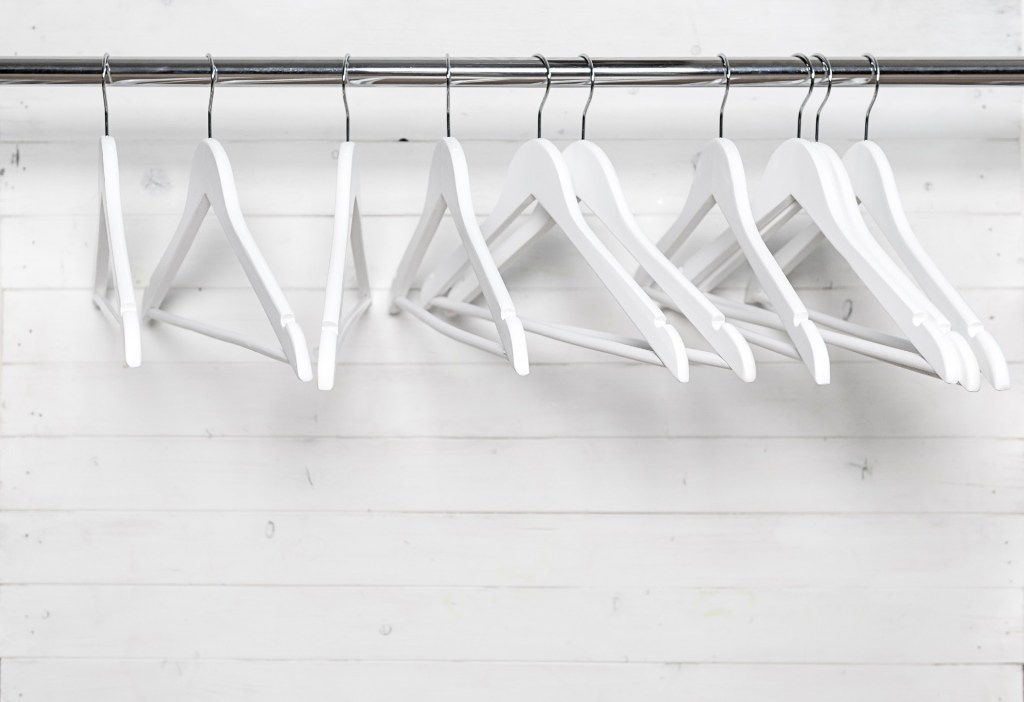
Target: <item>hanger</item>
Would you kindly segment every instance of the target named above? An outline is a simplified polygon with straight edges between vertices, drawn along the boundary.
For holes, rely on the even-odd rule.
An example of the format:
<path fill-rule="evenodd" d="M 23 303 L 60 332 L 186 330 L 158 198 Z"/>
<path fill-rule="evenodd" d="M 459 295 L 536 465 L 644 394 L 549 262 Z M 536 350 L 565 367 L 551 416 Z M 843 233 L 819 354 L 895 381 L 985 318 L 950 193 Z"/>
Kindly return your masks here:
<path fill-rule="evenodd" d="M 721 53 L 726 89 L 719 113 L 719 136 L 703 148 L 696 169 L 693 182 L 682 212 L 658 242 L 658 247 L 677 265 L 681 265 L 684 275 L 705 291 L 712 291 L 723 281 L 707 279 L 705 268 L 713 268 L 721 262 L 721 253 L 703 250 L 692 257 L 699 265 L 682 260 L 683 245 L 716 203 L 731 228 L 721 237 L 728 243 L 722 247 L 728 253 L 735 251 L 736 263 L 747 262 L 771 301 L 774 319 L 790 339 L 787 343 L 746 328 L 741 331 L 751 343 L 802 360 L 817 384 L 829 384 L 830 370 L 828 352 L 820 332 L 763 239 L 751 210 L 742 160 L 734 142 L 724 138 L 724 111 L 731 79 L 731 70 L 726 56 Z M 733 320 L 751 322 L 754 316 L 763 323 L 765 316 L 759 310 L 747 310 L 747 306 L 710 293 L 709 298 Z M 649 273 L 641 269 L 636 279 L 645 286 L 654 282 Z M 664 301 L 654 290 L 653 295 Z"/>
<path fill-rule="evenodd" d="M 518 232 L 533 231 L 523 245 L 546 227 L 541 220 L 542 216 L 549 218 L 568 238 L 601 280 L 642 335 L 643 341 L 586 330 L 571 326 L 546 323 L 529 323 L 531 331 L 581 346 L 663 365 L 679 380 L 684 381 L 689 377 L 687 352 L 680 337 L 657 305 L 626 272 L 586 223 L 573 186 L 569 166 L 554 144 L 542 137 L 542 111 L 551 87 L 551 69 L 546 57 L 536 54 L 544 65 L 547 77 L 545 93 L 538 111 L 538 137 L 523 144 L 513 157 L 497 204 L 480 228 L 490 244 L 496 243 L 517 218 L 532 202 L 538 206 L 528 219 L 531 228 L 519 228 Z M 445 293 L 466 273 L 466 262 L 462 253 L 456 253 L 443 262 L 424 282 L 422 293 L 428 297 Z M 452 309 L 464 310 L 460 296 L 442 301 Z"/>
<path fill-rule="evenodd" d="M 101 81 L 104 110 L 104 135 L 100 137 L 99 187 L 100 191 L 99 218 L 99 229 L 96 272 L 93 293 L 94 304 L 113 325 L 121 328 L 125 366 L 132 368 L 141 365 L 141 340 L 139 316 L 136 305 L 122 213 L 118 159 L 115 141 L 109 134 L 109 117 L 106 87 L 110 79 L 109 54 L 103 54 Z"/>
<path fill-rule="evenodd" d="M 948 377 L 948 382 L 957 382 L 970 391 L 980 390 L 980 372 L 977 360 L 964 338 L 952 330 L 949 322 L 932 302 L 877 244 L 863 220 L 848 172 L 834 150 L 819 142 L 821 114 L 830 94 L 832 82 L 832 65 L 822 54 L 814 54 L 825 68 L 828 82 L 825 96 L 816 113 L 814 146 L 823 154 L 834 178 L 835 187 L 842 192 L 841 201 L 849 210 L 850 215 L 867 235 L 862 248 L 873 260 L 878 267 L 888 271 L 889 281 L 900 290 L 902 295 L 920 310 L 928 315 L 956 351 L 958 366 L 957 373 Z M 842 332 L 832 337 L 832 343 L 865 355 L 933 375 L 938 375 L 927 362 L 922 363 L 914 344 L 906 339 L 851 323 L 822 313 L 812 313 L 812 320 Z M 812 222 L 811 226 L 795 236 L 775 253 L 784 270 L 791 271 L 822 238 L 818 234 L 819 228 Z M 893 357 L 893 352 L 904 358 L 903 349 L 915 356 L 911 364 Z M 774 225 L 774 234 L 778 234 L 778 228 L 796 211 L 792 211 Z M 748 300 L 752 291 L 748 287 Z"/>
<path fill-rule="evenodd" d="M 798 137 L 783 143 L 770 158 L 754 208 L 763 234 L 771 242 L 781 226 L 801 210 L 806 210 L 819 229 L 847 261 L 903 331 L 913 348 L 926 362 L 925 368 L 947 382 L 956 382 L 961 378 L 962 368 L 957 344 L 943 327 L 941 317 L 927 299 L 885 253 L 874 239 L 859 213 L 849 180 L 840 167 L 838 156 L 824 145 L 803 140 Z M 709 285 L 718 283 L 731 273 L 742 260 L 727 235 L 722 235 L 703 249 L 699 262 L 691 260 L 693 276 Z M 846 335 L 829 335 L 831 343 L 887 361 L 885 353 L 877 355 L 878 343 Z M 808 68 L 810 86 L 804 105 L 814 87 L 814 68 L 806 56 L 797 55 Z M 788 266 L 787 251 L 785 246 L 775 254 L 785 270 Z M 824 315 L 813 315 L 812 319 L 823 324 Z M 797 119 L 799 135 L 803 105 Z"/>
<path fill-rule="evenodd" d="M 345 55 L 342 78 L 342 94 L 345 111 L 345 141 L 339 146 L 338 157 L 334 226 L 319 344 L 317 355 L 317 382 L 319 390 L 333 389 L 335 375 L 337 350 L 341 342 L 353 325 L 371 306 L 371 292 L 363 242 L 359 204 L 359 181 L 355 158 L 355 145 L 350 138 L 350 117 L 347 96 L 349 54 Z M 345 266 L 350 244 L 357 282 L 358 298 L 356 305 L 346 316 L 342 317 L 342 305 Z"/>
<path fill-rule="evenodd" d="M 754 359 L 748 343 L 734 326 L 726 321 L 724 315 L 658 249 L 640 228 L 630 210 L 620 183 L 609 158 L 598 146 L 586 139 L 586 119 L 596 83 L 594 64 L 587 54 L 580 54 L 590 68 L 590 92 L 581 117 L 581 138 L 567 147 L 562 154 L 569 169 L 575 194 L 600 220 L 641 266 L 652 271 L 674 306 L 684 314 L 711 344 L 717 354 L 687 349 L 688 358 L 692 362 L 731 368 L 746 382 L 753 381 L 756 375 Z M 499 266 L 503 265 L 533 240 L 555 225 L 543 208 L 537 208 L 522 226 L 509 229 L 492 244 L 492 251 Z M 474 277 L 466 276 L 453 286 L 445 297 L 467 303 L 480 293 Z M 456 270 L 463 263 L 457 256 L 446 262 L 448 270 Z M 647 346 L 642 340 L 633 340 L 632 346 Z M 437 279 L 446 281 L 446 273 L 439 273 Z M 605 334 L 595 333 L 598 338 L 605 339 Z"/>
<path fill-rule="evenodd" d="M 842 164 L 849 178 L 857 199 L 876 223 L 900 260 L 937 310 L 952 325 L 952 337 L 960 349 L 964 369 L 961 383 L 971 390 L 980 388 L 979 374 L 983 373 L 997 390 L 1009 388 L 1009 373 L 1005 356 L 981 320 L 948 281 L 925 250 L 914 232 L 904 211 L 892 169 L 881 147 L 869 139 L 869 123 L 871 110 L 877 97 L 881 74 L 877 60 L 872 55 L 866 54 L 874 77 L 874 93 L 865 115 L 864 139 L 850 147 L 843 157 Z M 815 230 L 794 242 L 792 255 L 797 258 L 806 255 L 820 238 Z"/>
<path fill-rule="evenodd" d="M 497 266 L 491 256 L 476 220 L 472 200 L 468 168 L 463 150 L 459 142 L 451 136 L 451 60 L 446 54 L 446 137 L 437 144 L 432 157 L 425 204 L 414 234 L 400 262 L 390 293 L 389 310 L 392 314 L 404 310 L 437 331 L 458 341 L 507 359 L 516 373 L 526 375 L 529 371 L 525 332 Z M 437 307 L 434 296 L 420 293 L 418 301 L 408 296 L 424 257 L 446 211 L 450 213 L 469 261 L 480 282 L 488 309 L 485 314 L 496 326 L 498 342 L 452 324 L 431 311 L 431 307 Z"/>
<path fill-rule="evenodd" d="M 914 309 L 934 323 L 934 329 L 917 330 L 929 335 L 943 335 L 947 353 L 950 348 L 956 353 L 945 378 L 933 367 L 934 361 L 926 357 L 923 372 L 941 377 L 948 382 L 957 382 L 970 391 L 980 390 L 980 372 L 977 360 L 964 338 L 952 330 L 949 322 L 933 303 L 880 246 L 864 222 L 852 184 L 842 161 L 834 150 L 819 142 L 821 114 L 829 96 L 832 82 L 832 68 L 827 58 L 820 54 L 814 54 L 826 70 L 828 89 L 815 117 L 815 147 L 824 155 L 843 203 L 851 219 L 856 225 L 852 231 L 860 236 L 860 250 L 869 257 L 885 278 Z M 900 343 L 893 343 L 896 337 L 817 312 L 813 318 L 821 324 L 842 330 L 844 334 L 835 338 L 838 344 L 872 357 L 892 362 L 884 344 L 915 352 L 921 340 L 900 339 Z M 813 225 L 796 237 L 778 251 L 778 258 L 785 261 L 784 270 L 790 271 L 810 248 L 809 239 L 816 236 L 817 226 Z M 916 364 L 910 365 L 896 362 L 916 370 L 922 370 Z M 865 340 L 873 345 L 868 348 L 860 348 Z M 885 298 L 876 297 L 885 305 Z M 891 309 L 886 309 L 896 319 Z"/>
<path fill-rule="evenodd" d="M 307 381 L 312 378 L 312 368 L 304 336 L 287 301 L 244 221 L 229 159 L 222 145 L 212 137 L 212 109 L 217 70 L 212 57 L 208 54 L 211 66 L 211 88 L 208 112 L 208 138 L 199 143 L 193 158 L 184 212 L 172 241 L 154 271 L 144 297 L 142 311 L 144 317 L 181 327 L 219 340 L 238 345 L 290 365 L 300 380 Z M 280 351 L 262 345 L 230 331 L 172 313 L 160 308 L 207 213 L 212 209 L 259 300 L 281 345 Z"/>

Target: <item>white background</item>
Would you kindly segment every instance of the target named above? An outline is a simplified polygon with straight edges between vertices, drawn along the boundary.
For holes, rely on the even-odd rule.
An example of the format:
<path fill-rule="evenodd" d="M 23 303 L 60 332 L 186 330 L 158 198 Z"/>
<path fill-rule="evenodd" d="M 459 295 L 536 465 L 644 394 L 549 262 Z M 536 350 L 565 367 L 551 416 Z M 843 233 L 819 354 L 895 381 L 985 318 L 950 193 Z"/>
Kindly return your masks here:
<path fill-rule="evenodd" d="M 99 87 L 0 87 L 0 281 L 2 288 L 0 407 L 0 701 L 11 702 L 179 700 L 543 700 L 980 702 L 1021 700 L 1024 653 L 1024 424 L 1024 239 L 1021 232 L 1020 88 L 883 88 L 873 118 L 873 136 L 890 154 L 914 224 L 937 261 L 991 327 L 1012 362 L 1013 390 L 976 394 L 836 351 L 832 386 L 817 388 L 801 365 L 763 353 L 753 386 L 716 369 L 696 369 L 685 387 L 663 371 L 538 340 L 531 343 L 532 373 L 521 379 L 500 361 L 440 337 L 406 315 L 388 317 L 383 297 L 421 206 L 432 143 L 442 134 L 444 93 L 436 89 L 352 90 L 353 132 L 363 163 L 365 227 L 376 304 L 342 349 L 337 388 L 324 394 L 259 356 L 172 328 L 145 328 L 143 368 L 122 369 L 115 335 L 89 301 L 97 227 L 97 140 L 103 124 Z M 822 1 L 444 2 L 93 1 L 8 2 L 0 13 L 0 54 L 126 56 L 481 55 L 784 55 L 1019 55 L 1021 5 L 1011 0 Z M 315 339 L 331 226 L 335 153 L 343 125 L 340 89 L 225 87 L 218 92 L 214 128 L 233 161 L 246 214 L 310 337 Z M 644 228 L 657 236 L 682 205 L 700 145 L 716 131 L 719 90 L 597 89 L 588 132 L 611 155 Z M 110 90 L 112 134 L 118 139 L 130 251 L 140 293 L 173 230 L 184 199 L 191 150 L 205 133 L 206 90 L 116 87 Z M 480 213 L 494 204 L 508 158 L 533 129 L 539 89 L 455 90 L 452 128 L 466 145 Z M 570 248 L 552 233 L 506 275 L 521 311 L 627 332 L 629 325 Z M 268 336 L 265 319 L 215 226 L 206 227 L 180 279 L 173 309 Z M 792 134 L 801 90 L 736 88 L 727 111 L 727 135 L 738 141 L 754 186 L 773 147 Z M 868 324 L 888 323 L 844 264 L 828 253 L 812 257 L 793 278 L 809 305 Z M 858 137 L 869 90 L 838 90 L 825 114 L 823 137 L 839 149 Z M 585 90 L 554 90 L 546 115 L 546 134 L 564 143 L 575 137 Z"/>

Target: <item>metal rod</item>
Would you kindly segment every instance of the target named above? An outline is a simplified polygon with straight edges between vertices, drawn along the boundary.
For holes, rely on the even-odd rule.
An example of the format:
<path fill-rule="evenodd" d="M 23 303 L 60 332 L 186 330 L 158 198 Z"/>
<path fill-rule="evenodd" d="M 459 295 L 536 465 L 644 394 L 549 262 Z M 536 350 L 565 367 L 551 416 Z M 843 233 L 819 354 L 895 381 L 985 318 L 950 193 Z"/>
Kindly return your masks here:
<path fill-rule="evenodd" d="M 878 58 L 882 82 L 888 85 L 922 86 L 939 85 L 1024 85 L 1024 58 Z M 703 58 L 594 58 L 594 82 L 603 86 L 722 86 L 723 80 L 722 62 L 718 57 Z M 218 85 L 300 84 L 337 86 L 344 71 L 345 57 L 331 58 L 217 58 Z M 445 86 L 446 60 L 442 58 L 350 58 L 348 70 L 348 86 Z M 206 58 L 109 58 L 111 85 L 209 85 L 210 69 Z M 97 57 L 0 58 L 0 84 L 94 84 L 101 81 L 101 58 Z M 512 58 L 451 58 L 451 83 L 452 87 L 545 86 L 546 70 L 534 57 Z M 730 58 L 732 86 L 784 86 L 807 85 L 807 68 L 798 58 Z M 869 61 L 861 57 L 831 57 L 834 87 L 872 85 L 875 73 Z M 577 57 L 550 59 L 552 85 L 590 87 L 592 74 L 585 60 Z"/>

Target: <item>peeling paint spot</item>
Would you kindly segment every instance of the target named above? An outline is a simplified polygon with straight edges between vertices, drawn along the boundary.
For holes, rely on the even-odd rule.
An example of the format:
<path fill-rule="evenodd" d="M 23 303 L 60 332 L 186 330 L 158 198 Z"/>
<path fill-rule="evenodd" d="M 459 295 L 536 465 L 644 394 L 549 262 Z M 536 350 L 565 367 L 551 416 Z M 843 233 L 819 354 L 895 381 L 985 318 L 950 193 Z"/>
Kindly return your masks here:
<path fill-rule="evenodd" d="M 268 521 L 265 528 L 265 535 L 267 539 L 272 539 L 276 532 L 276 527 L 274 521 Z"/>
<path fill-rule="evenodd" d="M 157 168 L 151 168 L 145 170 L 142 176 L 141 183 L 142 187 L 146 190 L 162 190 L 167 188 L 172 184 L 169 176 L 165 170 Z"/>

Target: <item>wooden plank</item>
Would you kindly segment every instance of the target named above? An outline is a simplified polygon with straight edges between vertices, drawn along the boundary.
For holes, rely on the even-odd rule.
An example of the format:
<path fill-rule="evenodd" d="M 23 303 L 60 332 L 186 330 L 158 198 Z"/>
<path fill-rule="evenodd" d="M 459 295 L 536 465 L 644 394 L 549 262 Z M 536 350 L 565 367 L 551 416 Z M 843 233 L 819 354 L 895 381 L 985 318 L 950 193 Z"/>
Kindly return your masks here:
<path fill-rule="evenodd" d="M 1020 668 L 1009 665 L 849 665 L 623 664 L 351 662 L 345 661 L 74 660 L 5 659 L 0 667 L 3 683 L 1 702 L 77 702 L 83 699 L 102 699 L 106 702 L 179 702 L 186 699 L 198 702 L 243 698 L 249 702 L 276 702 L 282 699 L 300 699 L 306 702 L 334 702 L 340 689 L 353 698 L 397 702 L 422 696 L 424 690 L 452 702 L 475 702 L 483 698 L 495 702 L 561 702 L 567 698 L 606 702 L 640 699 L 650 702 L 672 702 L 692 698 L 712 702 L 748 702 L 753 698 L 767 702 L 810 702 L 826 698 L 833 702 L 962 702 L 1003 702 L 1021 697 Z"/>
<path fill-rule="evenodd" d="M 988 0 L 977 6 L 960 0 L 907 0 L 878 13 L 866 13 L 855 7 L 829 7 L 824 24 L 798 0 L 780 0 L 770 12 L 753 12 L 745 0 L 682 7 L 666 0 L 645 0 L 630 6 L 631 12 L 616 12 L 617 6 L 602 4 L 585 13 L 572 4 L 555 8 L 540 0 L 482 8 L 470 0 L 451 0 L 442 12 L 431 6 L 412 7 L 398 0 L 344 7 L 325 6 L 314 0 L 296 1 L 291 16 L 282 20 L 280 6 L 268 0 L 233 1 L 200 10 L 195 6 L 125 7 L 119 17 L 122 31 L 108 39 L 104 48 L 114 55 L 202 56 L 213 45 L 224 56 L 265 56 L 271 28 L 289 40 L 287 54 L 336 56 L 350 50 L 354 55 L 437 56 L 448 50 L 455 56 L 505 55 L 528 56 L 542 45 L 550 56 L 572 56 L 585 49 L 596 55 L 713 55 L 720 50 L 732 55 L 773 56 L 780 54 L 780 36 L 790 37 L 795 46 L 813 39 L 834 55 L 855 56 L 863 53 L 866 36 L 877 55 L 943 55 L 976 52 L 980 55 L 1016 55 L 1019 7 L 1013 0 Z M 0 37 L 15 55 L 63 54 L 78 46 L 80 54 L 93 55 L 99 49 L 81 36 L 82 27 L 95 27 L 103 18 L 71 2 L 58 13 L 47 7 L 29 8 L 12 16 Z M 437 37 L 444 22 L 463 28 L 476 27 L 478 31 L 461 31 L 441 43 Z M 745 15 L 757 21 L 737 24 L 735 17 Z M 225 26 L 238 29 L 226 35 Z"/>
<path fill-rule="evenodd" d="M 958 288 L 1024 288 L 1024 241 L 1020 214 L 914 213 L 909 216 L 921 241 L 949 281 Z M 92 288 L 97 238 L 97 217 L 94 213 L 80 216 L 52 216 L 4 217 L 0 222 L 0 283 L 7 289 Z M 282 286 L 292 289 L 323 286 L 333 223 L 332 215 L 314 216 L 257 216 L 248 218 L 249 225 Z M 565 237 L 553 234 L 540 238 L 503 269 L 503 276 L 512 290 L 530 288 L 577 288 L 595 285 L 593 274 Z M 247 285 L 215 222 L 208 221 L 203 228 L 176 282 L 183 287 L 241 287 Z M 363 219 L 371 284 L 376 288 L 388 288 L 416 223 L 416 216 L 371 216 Z M 125 218 L 133 273 L 137 286 L 145 287 L 177 223 L 173 215 L 142 215 Z M 821 246 L 789 277 L 798 289 L 860 286 L 860 282 L 848 265 L 829 247 Z M 450 222 L 445 222 L 424 266 L 425 271 L 457 243 Z M 639 216 L 640 225 L 655 240 L 673 221 L 675 213 Z M 718 233 L 726 226 L 715 210 L 694 234 L 699 237 Z M 624 258 L 631 271 L 636 265 Z"/>
<path fill-rule="evenodd" d="M 886 149 L 898 179 L 906 208 L 913 211 L 987 213 L 1020 213 L 1021 185 L 1017 141 L 938 140 L 926 142 L 892 141 Z M 333 214 L 337 141 L 258 142 L 224 141 L 237 181 L 243 211 L 250 215 Z M 0 162 L 8 164 L 0 178 L 0 206 L 7 215 L 95 215 L 99 194 L 95 183 L 97 144 L 88 141 L 59 144 L 42 143 L 0 144 Z M 635 212 L 646 214 L 680 211 L 692 177 L 695 160 L 706 139 L 682 141 L 607 142 L 605 149 L 618 171 L 628 200 Z M 180 215 L 195 141 L 150 141 L 118 141 L 124 212 L 129 215 Z M 433 142 L 363 144 L 360 151 L 364 214 L 419 215 Z M 513 141 L 472 141 L 465 144 L 473 185 L 474 206 L 485 214 L 498 197 L 507 165 L 521 142 Z M 779 139 L 745 141 L 740 146 L 751 182 L 756 183 Z M 841 151 L 851 142 L 833 143 Z"/>
<path fill-rule="evenodd" d="M 0 583 L 29 584 L 336 585 L 586 587 L 598 582 L 604 587 L 738 587 L 754 589 L 782 587 L 871 587 L 882 579 L 888 587 L 923 588 L 941 582 L 944 587 L 1022 587 L 1024 579 L 1024 515 L 799 515 L 597 515 L 307 514 L 288 512 L 205 514 L 191 512 L 19 512 L 0 515 Z"/>
<path fill-rule="evenodd" d="M 505 661 L 824 663 L 1021 663 L 1024 640 L 1019 621 L 1024 614 L 1019 588 L 989 589 L 734 589 L 478 588 L 328 587 L 6 586 L 0 589 L 0 657 L 183 658 Z"/>
<path fill-rule="evenodd" d="M 173 439 L 150 438 L 4 439 L 0 442 L 0 510 L 163 510 L 347 512 L 714 513 L 888 513 L 899 512 L 1024 513 L 1024 442 L 1014 440 L 900 439 L 521 439 L 446 440 L 442 439 Z"/>
<path fill-rule="evenodd" d="M 268 360 L 248 364 L 150 364 L 129 372 L 115 364 L 6 365 L 2 370 L 0 427 L 4 436 L 144 436 L 545 437 L 577 436 L 664 437 L 768 436 L 785 437 L 1020 437 L 1019 407 L 1024 387 L 1024 365 L 1011 365 L 1012 388 L 1004 392 L 967 393 L 961 388 L 877 362 L 835 364 L 832 386 L 814 386 L 802 364 L 767 365 L 756 383 L 746 384 L 715 369 L 695 367 L 689 384 L 676 383 L 662 368 L 635 364 L 536 366 L 526 378 L 515 376 L 510 369 L 491 364 L 340 366 L 335 393 L 325 393 L 297 382 L 288 367 Z"/>

